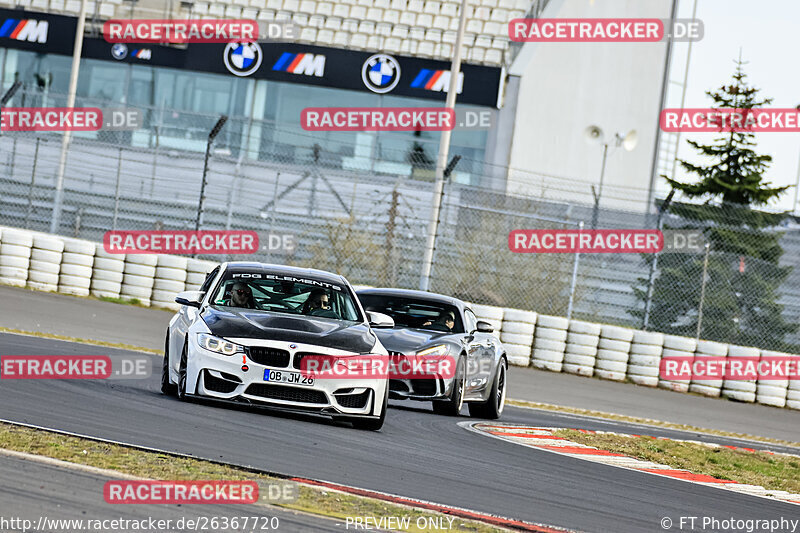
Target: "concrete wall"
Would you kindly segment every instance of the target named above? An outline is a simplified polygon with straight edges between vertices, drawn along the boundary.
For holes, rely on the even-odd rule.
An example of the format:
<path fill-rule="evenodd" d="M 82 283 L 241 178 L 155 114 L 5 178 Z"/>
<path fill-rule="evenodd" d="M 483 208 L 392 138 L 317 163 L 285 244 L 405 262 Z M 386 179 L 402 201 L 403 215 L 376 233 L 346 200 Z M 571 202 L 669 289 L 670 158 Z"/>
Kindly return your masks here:
<path fill-rule="evenodd" d="M 640 141 L 633 152 L 610 147 L 601 203 L 604 207 L 645 210 L 659 112 L 666 43 L 525 43 L 509 72 L 520 77 L 516 119 L 508 164 L 511 168 L 507 188 L 508 192 L 525 193 L 550 199 L 592 202 L 591 185 L 598 185 L 603 150 L 600 144 L 589 145 L 584 138 L 584 129 L 591 124 L 601 126 L 607 137 L 637 129 Z M 669 18 L 672 0 L 602 0 L 553 0 L 544 11 L 543 18 Z"/>

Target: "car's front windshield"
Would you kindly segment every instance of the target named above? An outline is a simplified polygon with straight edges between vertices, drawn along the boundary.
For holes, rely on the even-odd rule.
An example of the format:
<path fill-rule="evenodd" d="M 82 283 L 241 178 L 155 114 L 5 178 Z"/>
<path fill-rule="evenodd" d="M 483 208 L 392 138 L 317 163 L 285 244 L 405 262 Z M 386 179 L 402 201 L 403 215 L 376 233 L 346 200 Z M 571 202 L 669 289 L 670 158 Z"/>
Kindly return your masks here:
<path fill-rule="evenodd" d="M 357 322 L 363 321 L 361 314 L 347 286 L 309 278 L 263 272 L 234 271 L 226 273 L 210 299 L 212 305 L 318 317 Z"/>
<path fill-rule="evenodd" d="M 396 327 L 414 328 L 453 333 L 464 333 L 464 328 L 458 309 L 454 306 L 429 300 L 376 294 L 361 294 L 359 298 L 365 310 L 382 313 L 392 317 Z"/>

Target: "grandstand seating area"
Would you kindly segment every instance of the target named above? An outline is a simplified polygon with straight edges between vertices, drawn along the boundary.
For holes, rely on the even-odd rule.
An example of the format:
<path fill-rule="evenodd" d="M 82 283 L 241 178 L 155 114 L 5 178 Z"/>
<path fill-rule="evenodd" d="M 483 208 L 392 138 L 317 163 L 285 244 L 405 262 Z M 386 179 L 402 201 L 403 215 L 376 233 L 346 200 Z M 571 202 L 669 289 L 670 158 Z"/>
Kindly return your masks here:
<path fill-rule="evenodd" d="M 112 18 L 241 18 L 267 21 L 276 20 L 294 21 L 301 29 L 296 42 L 315 45 L 401 54 L 443 60 L 451 59 L 459 21 L 461 2 L 436 0 L 201 0 L 103 0 L 88 2 L 87 14 L 91 22 Z M 469 0 L 463 60 L 469 63 L 499 66 L 507 63 L 509 51 L 507 24 L 513 18 L 524 17 L 531 7 L 533 0 Z M 29 10 L 74 15 L 80 12 L 80 0 L 0 0 L 0 7 L 17 7 Z"/>

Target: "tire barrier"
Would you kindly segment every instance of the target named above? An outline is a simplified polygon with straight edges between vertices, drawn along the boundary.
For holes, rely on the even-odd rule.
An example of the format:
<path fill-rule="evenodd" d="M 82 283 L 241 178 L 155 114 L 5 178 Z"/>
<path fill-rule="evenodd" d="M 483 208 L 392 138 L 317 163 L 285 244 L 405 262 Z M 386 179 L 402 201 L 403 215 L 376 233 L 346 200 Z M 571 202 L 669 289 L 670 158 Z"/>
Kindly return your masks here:
<path fill-rule="evenodd" d="M 185 290 L 185 284 L 187 277 L 188 258 L 184 257 L 161 254 L 157 256 L 157 265 L 155 271 L 155 276 L 151 298 L 151 305 L 176 311 L 180 309 L 180 305 L 175 302 L 175 297 L 177 293 Z"/>
<path fill-rule="evenodd" d="M 499 334 L 501 341 L 506 348 L 506 353 L 509 364 L 513 364 L 519 366 L 529 366 L 530 362 L 531 346 L 533 342 L 535 327 L 537 316 L 536 312 L 507 308 L 503 310 L 503 317 Z"/>
<path fill-rule="evenodd" d="M 562 367 L 563 372 L 589 377 L 593 376 L 597 347 L 600 339 L 601 325 L 577 320 L 570 320 L 567 332 L 566 342 Z"/>
<path fill-rule="evenodd" d="M 501 331 L 503 316 L 503 308 L 477 304 L 472 304 L 471 308 L 475 314 L 478 320 L 486 321 L 491 324 L 495 332 L 499 332 Z"/>
<path fill-rule="evenodd" d="M 58 287 L 58 292 L 79 296 L 89 296 L 96 249 L 96 243 L 77 239 L 64 239 L 64 250 L 62 256 Z"/>
<path fill-rule="evenodd" d="M 751 403 L 755 402 L 757 387 L 756 380 L 731 380 L 725 379 L 722 386 L 721 395 L 729 399 L 738 401 Z M 731 359 L 747 357 L 748 358 L 760 358 L 760 352 L 759 348 L 730 345 L 728 349 L 728 358 Z"/>
<path fill-rule="evenodd" d="M 693 361 L 695 352 L 697 347 L 697 341 L 693 338 L 671 335 L 665 335 L 662 354 L 662 358 L 671 358 L 678 357 Z M 688 392 L 691 381 L 691 379 L 671 380 L 663 379 L 659 377 L 658 387 L 679 392 Z"/>
<path fill-rule="evenodd" d="M 626 377 L 627 364 L 634 331 L 630 329 L 611 325 L 602 325 L 595 363 L 594 375 L 603 379 L 618 381 L 624 381 Z"/>
<path fill-rule="evenodd" d="M 33 246 L 31 250 L 30 267 L 28 272 L 27 287 L 38 290 L 53 292 L 58 292 L 59 276 L 64 248 L 64 242 L 59 238 L 44 234 L 34 233 L 32 237 Z"/>
<path fill-rule="evenodd" d="M 185 290 L 199 290 L 206 278 L 208 273 L 212 271 L 215 266 L 220 264 L 212 261 L 201 260 L 192 258 L 188 258 L 187 265 L 187 275 L 185 283 Z"/>
<path fill-rule="evenodd" d="M 531 362 L 532 366 L 538 369 L 558 372 L 562 371 L 568 333 L 569 320 L 562 317 L 546 315 L 538 315 L 536 325 Z"/>
<path fill-rule="evenodd" d="M 756 383 L 756 402 L 764 405 L 768 405 L 776 407 L 785 407 L 787 399 L 789 380 L 769 379 L 758 379 Z M 790 358 L 791 354 L 767 350 L 761 350 L 761 359 L 768 358 L 768 360 L 775 360 L 775 358 L 786 359 Z"/>
<path fill-rule="evenodd" d="M 1 228 L 0 233 L 0 283 L 25 288 L 28 277 L 33 241 L 31 233 L 11 228 Z"/>
<path fill-rule="evenodd" d="M 633 383 L 646 386 L 657 387 L 659 380 L 659 367 L 663 350 L 664 337 L 663 333 L 644 331 L 635 331 L 631 342 L 627 367 L 627 379 Z"/>
<path fill-rule="evenodd" d="M 800 410 L 800 379 L 709 380 L 661 380 L 659 363 L 666 357 L 680 357 L 693 360 L 711 357 L 775 359 L 789 357 L 800 361 L 799 355 L 644 331 L 538 314 L 533 311 L 472 304 L 472 308 L 478 318 L 491 324 L 502 341 L 510 364 L 588 376 L 629 381 L 639 384 L 695 393 Z M 107 254 L 102 244 L 9 227 L 0 227 L 0 284 L 85 296 L 137 299 L 143 304 L 176 309 L 175 293 L 185 290 L 198 290 L 218 262 L 183 257 L 151 254 Z"/>
<path fill-rule="evenodd" d="M 90 289 L 90 294 L 96 297 L 118 298 L 120 297 L 126 254 L 110 254 L 106 252 L 103 244 L 96 244 L 95 259 L 92 275 Z"/>
<path fill-rule="evenodd" d="M 787 391 L 786 402 L 785 406 L 789 408 L 800 410 L 800 380 L 797 379 L 793 380 L 789 380 Z M 792 354 L 792 359 L 798 359 L 797 364 L 800 365 L 800 355 L 796 355 Z"/>
<path fill-rule="evenodd" d="M 728 353 L 728 345 L 714 341 L 698 340 L 694 356 L 695 360 L 699 360 L 706 359 L 710 357 L 727 357 Z M 722 379 L 710 380 L 698 380 L 692 379 L 688 391 L 711 397 L 719 397 L 721 392 L 723 381 Z"/>
<path fill-rule="evenodd" d="M 143 305 L 150 306 L 152 291 L 155 279 L 156 266 L 158 262 L 158 256 L 154 254 L 127 254 L 123 271 L 123 280 L 120 294 L 121 298 L 138 300 Z"/>

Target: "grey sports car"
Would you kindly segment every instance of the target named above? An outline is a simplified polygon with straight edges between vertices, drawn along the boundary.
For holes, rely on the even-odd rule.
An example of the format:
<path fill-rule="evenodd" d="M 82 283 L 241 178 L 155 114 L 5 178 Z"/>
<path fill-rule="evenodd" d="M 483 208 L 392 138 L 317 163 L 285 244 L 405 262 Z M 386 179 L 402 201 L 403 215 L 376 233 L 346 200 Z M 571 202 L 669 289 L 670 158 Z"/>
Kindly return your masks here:
<path fill-rule="evenodd" d="M 456 371 L 449 376 L 441 376 L 425 379 L 390 379 L 390 398 L 431 401 L 436 414 L 459 415 L 463 403 L 467 403 L 470 416 L 497 420 L 503 412 L 506 395 L 507 358 L 504 347 L 498 338 L 492 334 L 493 329 L 489 323 L 477 320 L 472 310 L 461 300 L 443 295 L 420 291 L 384 288 L 357 290 L 357 295 L 366 311 L 386 314 L 394 320 L 394 327 L 373 330 L 392 357 L 400 359 L 432 355 L 451 355 L 456 361 Z"/>

